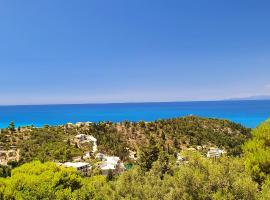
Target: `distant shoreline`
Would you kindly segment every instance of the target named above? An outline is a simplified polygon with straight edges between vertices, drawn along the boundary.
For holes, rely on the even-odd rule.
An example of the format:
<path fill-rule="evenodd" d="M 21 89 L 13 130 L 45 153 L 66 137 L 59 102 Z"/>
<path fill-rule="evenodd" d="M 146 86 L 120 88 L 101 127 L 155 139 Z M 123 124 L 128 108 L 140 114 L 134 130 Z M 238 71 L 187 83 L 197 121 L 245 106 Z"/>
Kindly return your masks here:
<path fill-rule="evenodd" d="M 221 100 L 223 101 L 203 101 L 169 102 L 143 102 L 121 103 L 87 104 L 61 104 L 39 105 L 28 105 L 0 106 L 0 127 L 5 129 L 12 120 L 16 126 L 33 125 L 37 127 L 41 127 L 46 124 L 51 125 L 58 125 L 65 124 L 69 122 L 73 123 L 86 121 L 97 122 L 104 121 L 119 122 L 127 120 L 128 121 L 154 121 L 160 119 L 176 118 L 191 115 L 199 116 L 209 118 L 226 119 L 243 125 L 250 128 L 254 128 L 269 117 L 270 119 L 270 100 L 253 100 L 227 101 Z"/>
<path fill-rule="evenodd" d="M 11 107 L 30 106 L 64 106 L 83 105 L 106 105 L 125 104 L 161 104 L 180 103 L 192 103 L 215 102 L 240 102 L 259 101 L 270 101 L 270 99 L 225 99 L 221 100 L 199 100 L 181 101 L 156 101 L 150 102 L 152 101 L 138 102 L 111 102 L 105 103 L 107 102 L 101 103 L 61 103 L 43 104 L 20 104 L 0 105 L 0 107 Z"/>

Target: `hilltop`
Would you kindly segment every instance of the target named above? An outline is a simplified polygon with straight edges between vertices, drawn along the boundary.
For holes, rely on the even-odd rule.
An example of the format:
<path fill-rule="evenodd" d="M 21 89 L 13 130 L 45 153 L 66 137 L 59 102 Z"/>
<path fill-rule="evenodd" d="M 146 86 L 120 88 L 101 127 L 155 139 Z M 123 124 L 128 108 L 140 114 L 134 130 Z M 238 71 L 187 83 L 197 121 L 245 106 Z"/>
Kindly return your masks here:
<path fill-rule="evenodd" d="M 86 123 L 68 124 L 60 126 L 44 126 L 43 128 L 27 127 L 11 130 L 7 129 L 3 129 L 0 135 L 0 148 L 4 150 L 15 149 L 20 149 L 20 163 L 24 163 L 37 159 L 43 161 L 71 161 L 73 157 L 82 156 L 91 147 L 79 148 L 72 142 L 75 135 L 80 134 L 93 135 L 97 140 L 98 148 L 100 152 L 116 155 L 125 160 L 129 159 L 129 153 L 127 148 L 138 153 L 144 146 L 148 145 L 152 138 L 158 146 L 171 154 L 190 148 L 198 148 L 205 153 L 211 147 L 219 147 L 225 149 L 229 155 L 241 155 L 241 146 L 246 140 L 250 138 L 250 133 L 251 129 L 246 128 L 241 125 L 225 120 L 203 118 L 194 116 L 187 117 L 177 118 L 163 120 L 159 120 L 152 122 L 132 122 L 126 121 L 119 123 L 106 122 L 94 123 Z"/>

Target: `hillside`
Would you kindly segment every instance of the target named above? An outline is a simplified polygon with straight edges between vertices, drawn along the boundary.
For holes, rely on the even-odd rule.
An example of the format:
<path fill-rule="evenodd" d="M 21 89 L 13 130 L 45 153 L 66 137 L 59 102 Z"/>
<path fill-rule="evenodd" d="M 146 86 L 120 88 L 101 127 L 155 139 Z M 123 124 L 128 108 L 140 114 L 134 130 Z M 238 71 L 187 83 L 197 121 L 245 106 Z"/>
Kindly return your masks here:
<path fill-rule="evenodd" d="M 240 153 L 240 147 L 250 136 L 250 130 L 238 124 L 225 120 L 201 118 L 201 117 L 188 116 L 186 117 L 156 121 L 147 123 L 143 122 L 134 123 L 130 122 L 125 122 L 115 125 L 118 133 L 122 135 L 127 141 L 130 147 L 135 149 L 146 143 L 152 136 L 160 143 L 170 148 L 173 148 L 181 150 L 189 147 L 204 146 L 218 146 L 227 149 L 229 153 L 235 155 Z"/>
<path fill-rule="evenodd" d="M 225 120 L 209 119 L 190 116 L 188 117 L 160 120 L 153 122 L 131 122 L 113 123 L 109 122 L 68 124 L 61 126 L 37 128 L 31 127 L 16 129 L 12 126 L 2 131 L 1 136 L 6 142 L 5 149 L 10 144 L 20 150 L 20 158 L 19 165 L 0 166 L 0 199 L 79 199 L 89 200 L 94 199 L 159 199 L 165 200 L 180 199 L 248 199 L 252 200 L 259 199 L 269 199 L 270 178 L 269 173 L 269 154 L 268 136 L 270 129 L 269 120 L 254 130 L 247 129 L 240 125 Z M 98 152 L 121 157 L 121 162 L 131 164 L 131 168 L 126 169 L 120 173 L 113 173 L 103 174 L 98 169 L 100 161 L 94 156 L 85 161 L 92 165 L 90 174 L 86 176 L 76 169 L 64 167 L 58 161 L 62 162 L 74 160 L 74 156 L 81 156 L 86 152 L 91 150 L 93 146 L 77 144 L 75 139 L 79 135 L 87 134 L 97 139 Z M 230 156 L 223 155 L 219 157 L 207 157 L 205 153 L 211 147 L 218 147 L 227 151 Z M 129 149 L 138 152 L 138 159 L 132 162 L 129 157 Z M 243 151 L 239 147 L 243 147 Z"/>
<path fill-rule="evenodd" d="M 73 144 L 72 141 L 75 135 L 80 134 L 93 135 L 97 140 L 98 148 L 100 152 L 120 156 L 123 160 L 128 160 L 128 149 L 138 152 L 148 144 L 152 138 L 159 147 L 171 154 L 190 148 L 197 148 L 199 145 L 202 150 L 206 152 L 209 147 L 214 146 L 226 149 L 229 155 L 237 155 L 241 154 L 241 146 L 250 136 L 250 130 L 238 124 L 225 120 L 211 119 L 189 116 L 189 117 L 161 120 L 153 122 L 130 122 L 126 121 L 119 123 L 106 122 L 94 123 L 80 123 L 76 125 L 72 124 L 52 127 L 46 125 L 42 128 L 26 127 L 12 131 L 8 129 L 2 130 L 0 137 L 0 147 L 7 150 L 10 146 L 14 148 L 20 149 L 20 162 L 23 163 L 37 159 L 43 161 L 67 161 L 76 156 L 82 156 L 84 152 L 90 151 L 87 149 L 80 149 Z"/>

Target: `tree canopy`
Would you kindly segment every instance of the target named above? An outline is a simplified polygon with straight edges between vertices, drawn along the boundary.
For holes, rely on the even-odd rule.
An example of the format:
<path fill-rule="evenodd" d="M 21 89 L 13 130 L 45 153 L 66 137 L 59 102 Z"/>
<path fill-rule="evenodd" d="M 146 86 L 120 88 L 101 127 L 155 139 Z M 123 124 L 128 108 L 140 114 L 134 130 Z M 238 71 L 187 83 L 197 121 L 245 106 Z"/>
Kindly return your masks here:
<path fill-rule="evenodd" d="M 251 173 L 254 180 L 261 184 L 270 174 L 270 119 L 262 123 L 262 124 L 252 131 L 252 139 L 245 143 L 244 148 L 243 146 L 245 157 L 245 163 L 248 169 Z"/>
<path fill-rule="evenodd" d="M 248 129 L 236 124 L 225 121 L 189 117 L 182 119 L 161 120 L 151 123 L 141 122 L 137 123 L 131 122 L 124 122 L 120 124 L 105 122 L 92 125 L 88 127 L 84 127 L 65 129 L 61 127 L 51 127 L 47 126 L 40 129 L 32 128 L 22 137 L 26 137 L 25 144 L 20 143 L 24 157 L 19 166 L 14 165 L 14 170 L 9 166 L 0 166 L 0 200 L 32 199 L 87 200 L 93 199 L 104 200 L 132 199 L 139 200 L 143 199 L 162 200 L 203 200 L 207 199 L 212 200 L 270 200 L 270 120 L 263 123 L 250 133 Z M 102 151 L 113 153 L 120 153 L 124 159 L 127 152 L 126 147 L 138 146 L 139 158 L 136 162 L 132 163 L 133 167 L 121 174 L 110 174 L 106 177 L 93 172 L 90 177 L 84 177 L 74 169 L 61 167 L 54 162 L 47 161 L 68 160 L 69 156 L 79 155 L 82 150 L 72 144 L 71 138 L 79 132 L 93 135 L 97 138 Z M 208 159 L 203 151 L 184 149 L 184 145 L 189 146 L 206 143 L 214 144 L 224 146 L 232 153 L 217 159 Z M 178 163 L 178 152 L 185 160 Z M 200 142 L 197 137 L 204 137 L 208 131 L 209 135 Z M 206 130 L 206 132 L 199 136 L 199 131 Z M 238 149 L 243 146 L 243 153 Z M 134 138 L 139 140 L 134 142 Z"/>

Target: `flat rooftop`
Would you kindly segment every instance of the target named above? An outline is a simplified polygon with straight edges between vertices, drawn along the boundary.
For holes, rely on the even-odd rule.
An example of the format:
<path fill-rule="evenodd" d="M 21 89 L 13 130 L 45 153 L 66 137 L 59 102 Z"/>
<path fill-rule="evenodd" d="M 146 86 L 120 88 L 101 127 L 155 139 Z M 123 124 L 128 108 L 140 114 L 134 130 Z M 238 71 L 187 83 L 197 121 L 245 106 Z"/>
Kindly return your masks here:
<path fill-rule="evenodd" d="M 90 166 L 90 164 L 89 163 L 81 162 L 68 162 L 61 164 L 66 167 L 71 167 L 78 168 L 79 167 Z"/>

